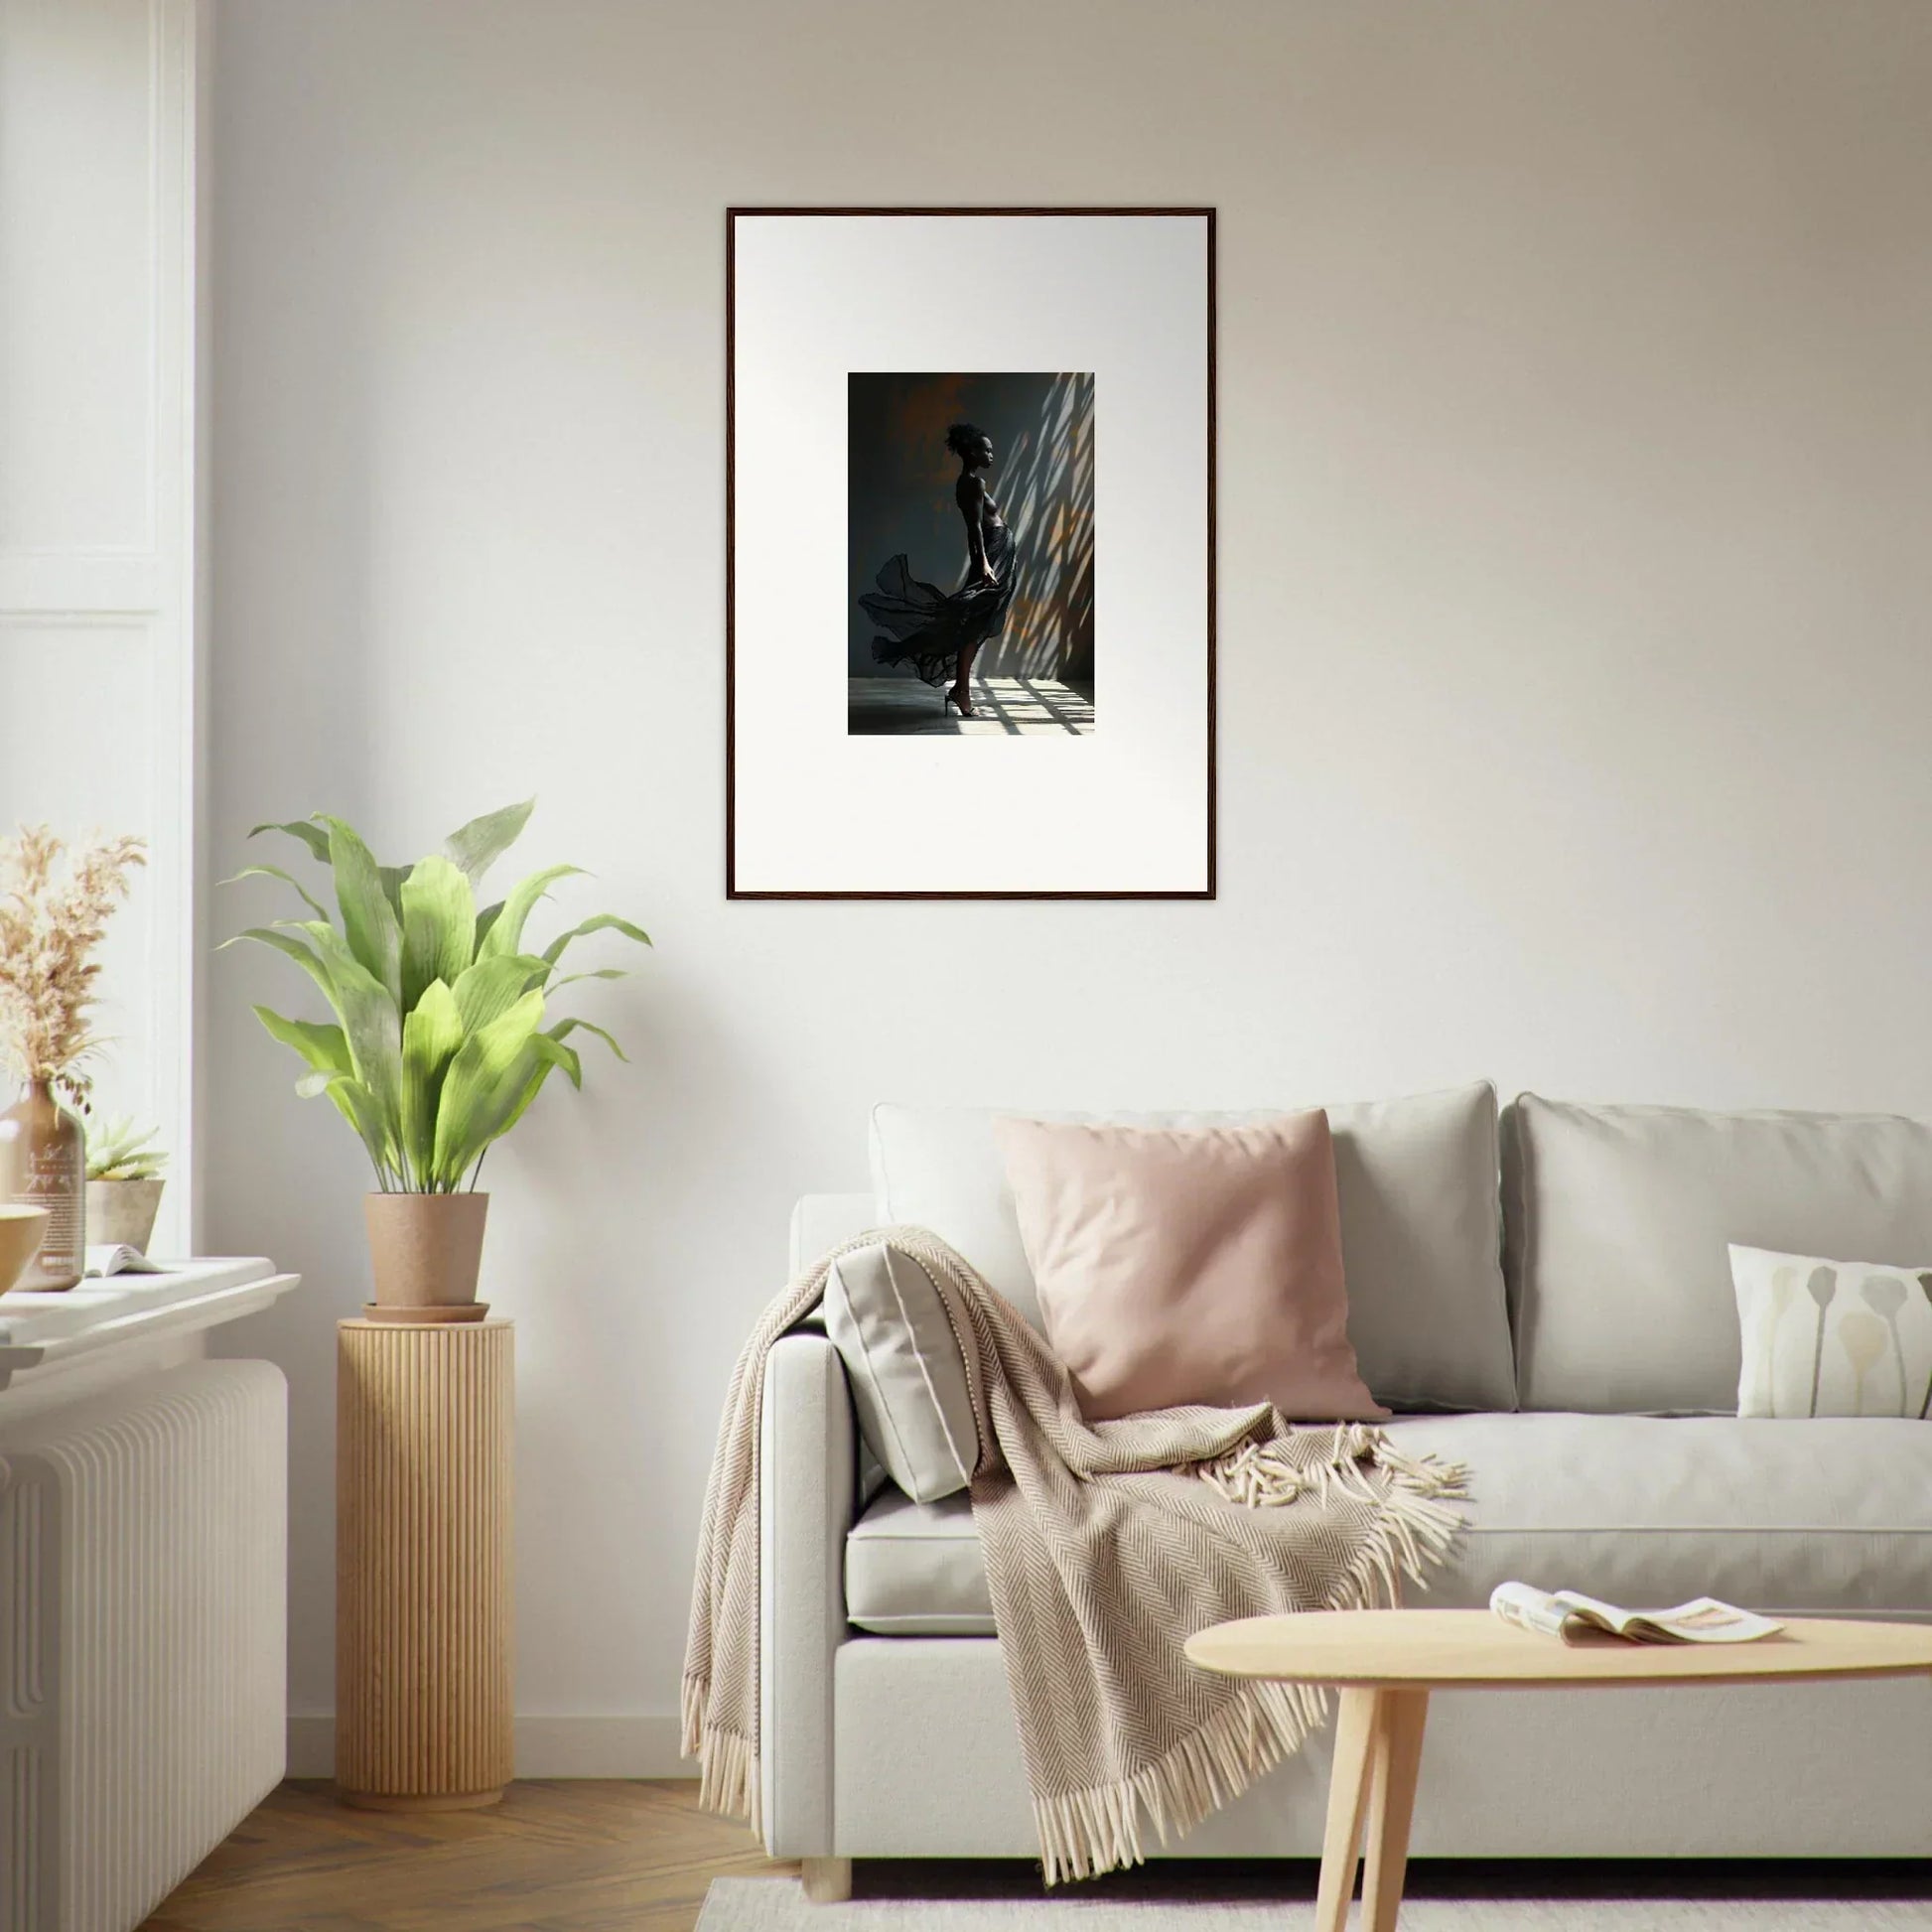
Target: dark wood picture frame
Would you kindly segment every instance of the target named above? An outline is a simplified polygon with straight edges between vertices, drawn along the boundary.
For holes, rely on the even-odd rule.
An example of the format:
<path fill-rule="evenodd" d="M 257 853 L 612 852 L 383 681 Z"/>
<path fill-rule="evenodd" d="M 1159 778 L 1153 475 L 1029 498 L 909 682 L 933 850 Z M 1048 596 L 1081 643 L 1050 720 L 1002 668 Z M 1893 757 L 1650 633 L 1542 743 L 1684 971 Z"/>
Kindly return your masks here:
<path fill-rule="evenodd" d="M 1216 210 L 1211 207 L 1154 206 L 1022 207 L 888 207 L 735 206 L 726 209 L 726 544 L 725 567 L 726 611 L 726 897 L 745 900 L 1214 900 L 1217 897 L 1216 448 L 1217 438 Z M 1206 402 L 1205 824 L 1206 846 L 1204 884 L 1200 889 L 1159 890 L 784 891 L 741 889 L 736 880 L 736 224 L 741 216 L 883 217 L 1181 217 L 1204 220 L 1206 264 Z"/>

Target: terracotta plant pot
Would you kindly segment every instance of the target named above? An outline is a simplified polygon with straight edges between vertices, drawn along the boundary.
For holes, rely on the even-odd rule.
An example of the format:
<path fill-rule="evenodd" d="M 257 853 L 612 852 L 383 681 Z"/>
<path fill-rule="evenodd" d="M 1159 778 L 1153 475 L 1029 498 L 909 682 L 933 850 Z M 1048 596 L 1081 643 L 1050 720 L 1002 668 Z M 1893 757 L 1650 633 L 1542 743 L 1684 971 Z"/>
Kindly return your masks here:
<path fill-rule="evenodd" d="M 365 1215 L 373 1269 L 375 1306 L 398 1308 L 443 1308 L 476 1302 L 488 1195 L 481 1192 L 434 1194 L 377 1192 L 365 1195 Z"/>
<path fill-rule="evenodd" d="M 88 1235 L 95 1244 L 126 1245 L 145 1256 L 150 1241 L 166 1181 L 160 1177 L 147 1179 L 89 1180 L 85 1188 L 85 1216 Z"/>
<path fill-rule="evenodd" d="M 0 1295 L 12 1288 L 28 1264 L 39 1253 L 50 1217 L 46 1209 L 26 1204 L 0 1204 Z"/>

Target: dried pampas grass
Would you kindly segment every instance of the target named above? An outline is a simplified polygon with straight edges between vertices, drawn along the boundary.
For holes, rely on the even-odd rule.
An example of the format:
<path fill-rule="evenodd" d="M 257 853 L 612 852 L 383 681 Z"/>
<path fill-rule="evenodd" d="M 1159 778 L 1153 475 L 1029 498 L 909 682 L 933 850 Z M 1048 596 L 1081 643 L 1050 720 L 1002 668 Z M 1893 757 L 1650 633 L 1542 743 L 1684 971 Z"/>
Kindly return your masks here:
<path fill-rule="evenodd" d="M 59 1091 L 84 1109 L 91 1084 L 83 1063 L 101 1042 L 88 1024 L 99 966 L 93 958 L 113 910 L 129 892 L 131 870 L 145 864 L 145 841 L 137 837 L 98 838 L 70 849 L 46 826 L 22 828 L 15 837 L 0 840 L 0 1049 L 23 1081 L 51 1081 Z"/>

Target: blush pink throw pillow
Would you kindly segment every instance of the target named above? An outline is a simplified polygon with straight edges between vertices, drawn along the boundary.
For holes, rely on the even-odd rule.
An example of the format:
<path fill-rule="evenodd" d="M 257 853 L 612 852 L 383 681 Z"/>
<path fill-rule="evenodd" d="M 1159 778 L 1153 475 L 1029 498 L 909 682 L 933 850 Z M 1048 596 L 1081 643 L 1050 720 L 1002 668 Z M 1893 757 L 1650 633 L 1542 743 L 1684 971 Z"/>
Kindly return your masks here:
<path fill-rule="evenodd" d="M 1228 1407 L 1267 1401 L 1292 1421 L 1378 1420 L 1385 1417 L 1360 1378 L 1349 1336 L 1332 1147 L 1326 1113 L 1316 1110 L 1235 1126 L 1188 1130 L 998 1118 L 995 1123 L 1049 1342 L 1069 1370 L 1082 1413 L 1093 1422 L 1189 1403 Z"/>

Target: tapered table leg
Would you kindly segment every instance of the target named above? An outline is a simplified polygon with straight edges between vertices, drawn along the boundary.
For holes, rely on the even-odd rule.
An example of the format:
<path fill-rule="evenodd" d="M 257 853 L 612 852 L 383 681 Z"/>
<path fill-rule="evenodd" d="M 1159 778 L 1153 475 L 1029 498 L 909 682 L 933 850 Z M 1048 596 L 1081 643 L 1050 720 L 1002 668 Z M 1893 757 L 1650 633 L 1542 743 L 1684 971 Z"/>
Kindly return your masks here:
<path fill-rule="evenodd" d="M 1345 1932 L 1362 1833 L 1363 1818 L 1379 1729 L 1382 1693 L 1345 1687 L 1340 1694 L 1315 1918 L 1315 1932 Z"/>
<path fill-rule="evenodd" d="M 1364 1932 L 1395 1932 L 1406 1873 L 1408 1847 L 1429 1699 L 1426 1689 L 1377 1692 L 1378 1711 L 1370 1762 L 1370 1794 L 1362 1920 Z"/>

